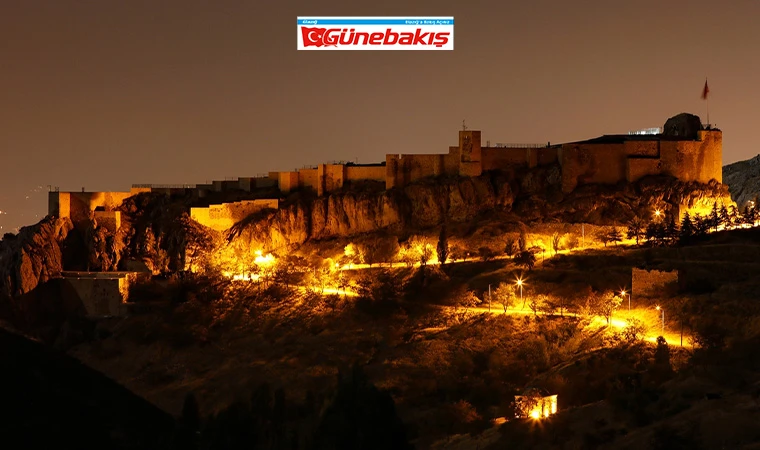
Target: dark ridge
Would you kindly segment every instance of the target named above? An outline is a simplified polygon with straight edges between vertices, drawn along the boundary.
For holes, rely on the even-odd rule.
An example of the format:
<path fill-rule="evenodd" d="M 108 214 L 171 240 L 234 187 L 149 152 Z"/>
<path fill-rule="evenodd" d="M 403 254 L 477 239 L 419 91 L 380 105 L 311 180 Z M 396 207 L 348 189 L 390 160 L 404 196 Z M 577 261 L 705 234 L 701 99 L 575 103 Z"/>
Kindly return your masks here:
<path fill-rule="evenodd" d="M 85 366 L 76 360 L 22 336 L 0 329 L 0 406 L 1 411 L 0 432 L 4 449 L 21 448 L 27 449 L 46 448 L 97 449 L 156 449 L 168 447 L 174 427 L 174 419 L 156 407 L 105 376 Z"/>

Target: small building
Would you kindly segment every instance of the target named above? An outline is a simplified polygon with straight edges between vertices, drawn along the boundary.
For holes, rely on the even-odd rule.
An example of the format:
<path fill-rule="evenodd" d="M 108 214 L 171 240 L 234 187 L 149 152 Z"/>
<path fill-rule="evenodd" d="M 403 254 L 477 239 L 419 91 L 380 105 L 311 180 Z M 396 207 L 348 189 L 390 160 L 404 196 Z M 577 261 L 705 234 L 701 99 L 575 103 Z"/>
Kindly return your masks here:
<path fill-rule="evenodd" d="M 519 419 L 529 419 L 539 420 L 550 416 L 557 413 L 557 395 L 551 395 L 544 391 L 536 388 L 529 388 L 524 391 L 522 395 L 515 396 L 515 417 Z"/>
<path fill-rule="evenodd" d="M 150 275 L 136 272 L 62 272 L 63 279 L 73 290 L 83 306 L 87 316 L 93 318 L 122 316 L 127 313 L 130 286 L 141 280 L 149 279 Z"/>

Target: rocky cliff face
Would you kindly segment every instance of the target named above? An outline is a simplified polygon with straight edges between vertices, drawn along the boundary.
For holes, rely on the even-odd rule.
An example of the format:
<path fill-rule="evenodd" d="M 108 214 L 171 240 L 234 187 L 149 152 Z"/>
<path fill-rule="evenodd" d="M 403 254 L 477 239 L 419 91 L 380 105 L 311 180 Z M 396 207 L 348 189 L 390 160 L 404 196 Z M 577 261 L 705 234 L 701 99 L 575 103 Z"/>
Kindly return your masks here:
<path fill-rule="evenodd" d="M 694 182 L 683 182 L 670 177 L 656 176 L 644 178 L 636 183 L 619 186 L 588 185 L 580 187 L 570 194 L 564 196 L 534 195 L 516 202 L 513 212 L 524 222 L 537 221 L 554 221 L 566 223 L 585 223 L 601 225 L 623 225 L 636 216 L 647 218 L 656 208 L 677 216 L 680 210 L 692 209 L 709 210 L 715 202 L 729 206 L 733 204 L 727 186 L 718 183 L 702 184 Z"/>
<path fill-rule="evenodd" d="M 39 284 L 59 276 L 63 268 L 63 257 L 62 246 L 73 226 L 70 220 L 66 218 L 62 219 L 47 217 L 37 224 L 21 228 L 17 235 L 6 235 L 0 243 L 0 296 L 13 297 L 19 296 L 31 291 Z"/>
<path fill-rule="evenodd" d="M 142 262 L 155 274 L 185 270 L 211 251 L 219 239 L 218 233 L 202 226 L 190 219 L 188 212 L 189 208 L 187 202 L 182 199 L 177 200 L 161 194 L 144 193 L 126 199 L 121 207 L 123 215 L 122 227 L 120 231 L 123 249 L 119 257 L 125 261 L 129 260 Z"/>
<path fill-rule="evenodd" d="M 348 236 L 393 227 L 410 229 L 431 227 L 441 223 L 446 219 L 454 221 L 467 220 L 485 211 L 501 207 L 510 207 L 514 199 L 507 179 L 500 175 L 489 174 L 474 178 L 435 180 L 409 185 L 402 189 L 378 193 L 364 194 L 350 192 L 338 193 L 308 201 L 299 201 L 275 211 L 264 212 L 253 216 L 232 228 L 229 233 L 228 240 L 240 240 L 271 250 L 305 242 L 311 239 Z"/>
<path fill-rule="evenodd" d="M 723 182 L 728 185 L 732 197 L 739 207 L 743 208 L 749 201 L 755 201 L 755 197 L 760 196 L 760 154 L 748 160 L 737 162 L 723 167 Z"/>

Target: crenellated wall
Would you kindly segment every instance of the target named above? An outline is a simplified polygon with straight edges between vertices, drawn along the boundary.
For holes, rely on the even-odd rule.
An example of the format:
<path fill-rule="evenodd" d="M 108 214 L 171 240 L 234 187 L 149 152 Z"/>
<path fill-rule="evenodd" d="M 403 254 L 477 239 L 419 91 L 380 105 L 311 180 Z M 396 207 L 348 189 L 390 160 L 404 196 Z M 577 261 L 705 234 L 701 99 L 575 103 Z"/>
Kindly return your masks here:
<path fill-rule="evenodd" d="M 695 181 L 707 184 L 711 179 L 722 183 L 722 132 L 718 130 L 703 130 L 698 132 L 697 139 L 665 137 L 643 140 L 621 136 L 615 136 L 582 142 L 563 144 L 559 158 L 562 169 L 562 187 L 564 192 L 570 192 L 579 186 L 586 184 L 616 184 L 622 181 L 634 182 L 648 175 L 670 175 L 683 181 Z"/>
<path fill-rule="evenodd" d="M 189 189 L 199 196 L 208 191 L 251 191 L 255 189 L 277 186 L 282 194 L 301 189 L 309 189 L 321 196 L 343 189 L 346 183 L 367 180 L 385 182 L 386 189 L 398 188 L 428 177 L 455 176 L 476 177 L 489 170 L 507 170 L 535 167 L 559 163 L 561 167 L 563 192 L 568 193 L 585 184 L 602 184 L 613 185 L 623 182 L 635 182 L 648 175 L 671 175 L 683 181 L 696 181 L 707 184 L 711 179 L 722 183 L 722 134 L 720 130 L 704 129 L 697 116 L 683 113 L 668 120 L 661 135 L 608 135 L 585 141 L 553 145 L 528 145 L 482 146 L 480 130 L 459 130 L 458 146 L 450 146 L 446 154 L 386 154 L 385 164 L 361 165 L 337 163 L 283 172 L 269 172 L 268 176 L 215 181 L 203 185 L 178 187 L 140 187 L 152 185 L 138 185 L 129 192 L 50 192 L 48 213 L 62 217 L 70 217 L 75 224 L 83 223 L 94 209 L 112 211 L 128 197 L 141 192 L 186 193 Z M 213 227 L 225 229 L 236 213 L 225 212 Z M 208 218 L 199 209 L 195 214 L 202 221 L 213 221 L 211 211 Z"/>

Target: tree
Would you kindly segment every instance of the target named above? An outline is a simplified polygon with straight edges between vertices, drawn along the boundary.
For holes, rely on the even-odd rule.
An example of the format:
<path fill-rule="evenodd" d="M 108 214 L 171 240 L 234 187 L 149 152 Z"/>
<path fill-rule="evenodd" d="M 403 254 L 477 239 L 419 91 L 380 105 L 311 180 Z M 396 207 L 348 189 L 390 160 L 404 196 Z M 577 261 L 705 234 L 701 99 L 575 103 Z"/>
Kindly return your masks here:
<path fill-rule="evenodd" d="M 523 252 L 527 251 L 528 247 L 527 246 L 527 236 L 524 229 L 519 232 L 521 233 L 520 234 L 518 240 L 518 248 L 519 252 Z"/>
<path fill-rule="evenodd" d="M 599 240 L 606 247 L 609 242 L 609 232 L 603 231 L 601 231 L 597 233 L 597 237 Z"/>
<path fill-rule="evenodd" d="M 595 296 L 594 295 L 592 309 L 593 313 L 606 319 L 608 326 L 611 324 L 611 319 L 614 312 L 619 308 L 622 303 L 622 298 L 616 295 L 614 292 L 609 291 Z"/>
<path fill-rule="evenodd" d="M 431 245 L 425 242 L 422 247 L 420 253 L 420 262 L 421 266 L 425 267 L 432 258 L 433 254 L 433 249 Z"/>
<path fill-rule="evenodd" d="M 708 228 L 712 229 L 716 232 L 720 224 L 720 215 L 718 207 L 717 202 L 714 202 L 710 213 L 708 217 Z"/>
<path fill-rule="evenodd" d="M 557 255 L 559 250 L 561 250 L 561 244 L 562 238 L 563 236 L 559 233 L 554 233 L 552 236 L 552 248 L 554 252 L 555 256 Z"/>
<path fill-rule="evenodd" d="M 355 365 L 348 376 L 339 375 L 339 382 L 335 396 L 322 415 L 314 437 L 313 450 L 346 450 L 359 449 L 372 450 L 389 449 L 410 450 L 414 448 L 408 443 L 406 427 L 396 413 L 394 401 L 390 394 L 375 387 L 359 367 Z"/>
<path fill-rule="evenodd" d="M 437 258 L 441 265 L 444 265 L 448 259 L 449 253 L 448 236 L 445 222 L 441 229 L 437 246 Z"/>
<path fill-rule="evenodd" d="M 478 253 L 482 260 L 487 262 L 495 258 L 496 254 L 490 247 L 485 247 L 485 246 L 479 248 Z"/>
<path fill-rule="evenodd" d="M 500 283 L 493 293 L 496 299 L 503 307 L 504 312 L 506 313 L 509 307 L 515 304 L 517 297 L 514 284 L 508 283 Z"/>
<path fill-rule="evenodd" d="M 626 322 L 626 326 L 623 330 L 623 335 L 624 339 L 630 343 L 636 342 L 641 340 L 645 337 L 647 329 L 643 321 L 636 318 L 629 318 Z"/>
<path fill-rule="evenodd" d="M 665 242 L 665 226 L 660 222 L 652 222 L 647 226 L 646 233 L 646 237 L 648 241 L 655 245 L 663 245 Z"/>
<path fill-rule="evenodd" d="M 547 305 L 549 305 L 552 310 L 558 310 L 561 317 L 564 316 L 564 312 L 567 312 L 573 304 L 573 297 L 570 295 L 560 295 L 552 297 L 550 300 L 547 300 Z"/>
<path fill-rule="evenodd" d="M 517 250 L 517 244 L 516 240 L 511 238 L 507 238 L 505 242 L 505 246 L 504 251 L 505 255 L 509 257 L 513 257 L 515 254 Z"/>
<path fill-rule="evenodd" d="M 670 350 L 668 344 L 663 336 L 658 336 L 656 341 L 657 345 L 654 355 L 653 374 L 659 378 L 663 379 L 663 381 L 671 375 L 673 370 L 672 368 Z"/>
<path fill-rule="evenodd" d="M 546 313 L 551 312 L 551 307 L 546 296 L 538 294 L 532 295 L 528 304 L 529 308 L 535 314 L 533 315 L 537 317 L 539 311 Z"/>
<path fill-rule="evenodd" d="M 627 233 L 627 239 L 635 239 L 636 245 L 639 245 L 640 239 L 645 236 L 645 224 L 643 220 L 639 216 L 635 216 L 628 224 Z"/>
<path fill-rule="evenodd" d="M 665 237 L 670 243 L 674 243 L 678 241 L 679 237 L 679 232 L 680 232 L 678 224 L 675 220 L 674 216 L 671 215 L 668 220 L 665 227 Z"/>
<path fill-rule="evenodd" d="M 622 233 L 616 228 L 614 228 L 608 232 L 606 237 L 608 242 L 615 244 L 617 246 L 618 242 L 622 241 Z"/>
<path fill-rule="evenodd" d="M 710 225 L 710 221 L 709 217 L 704 217 L 698 214 L 696 214 L 693 221 L 694 223 L 694 238 L 698 239 L 703 237 L 707 235 L 711 227 Z"/>
<path fill-rule="evenodd" d="M 525 267 L 529 270 L 532 270 L 534 268 L 536 261 L 536 257 L 532 252 L 528 251 L 522 251 L 513 259 L 516 265 Z"/>
<path fill-rule="evenodd" d="M 737 226 L 743 224 L 743 219 L 740 212 L 735 205 L 731 205 L 728 214 L 728 224 L 731 226 Z"/>
<path fill-rule="evenodd" d="M 721 225 L 725 227 L 729 227 L 732 223 L 733 221 L 731 216 L 725 204 L 723 204 L 720 209 L 719 214 L 719 225 Z"/>
<path fill-rule="evenodd" d="M 679 239 L 682 244 L 687 243 L 691 240 L 695 233 L 695 228 L 691 218 L 688 212 L 686 212 L 681 222 L 681 225 L 679 233 Z"/>
<path fill-rule="evenodd" d="M 367 240 L 363 245 L 359 246 L 360 252 L 363 262 L 370 265 L 370 267 L 374 264 L 386 262 L 390 263 L 394 258 L 398 250 L 398 240 L 394 237 L 375 237 Z"/>

